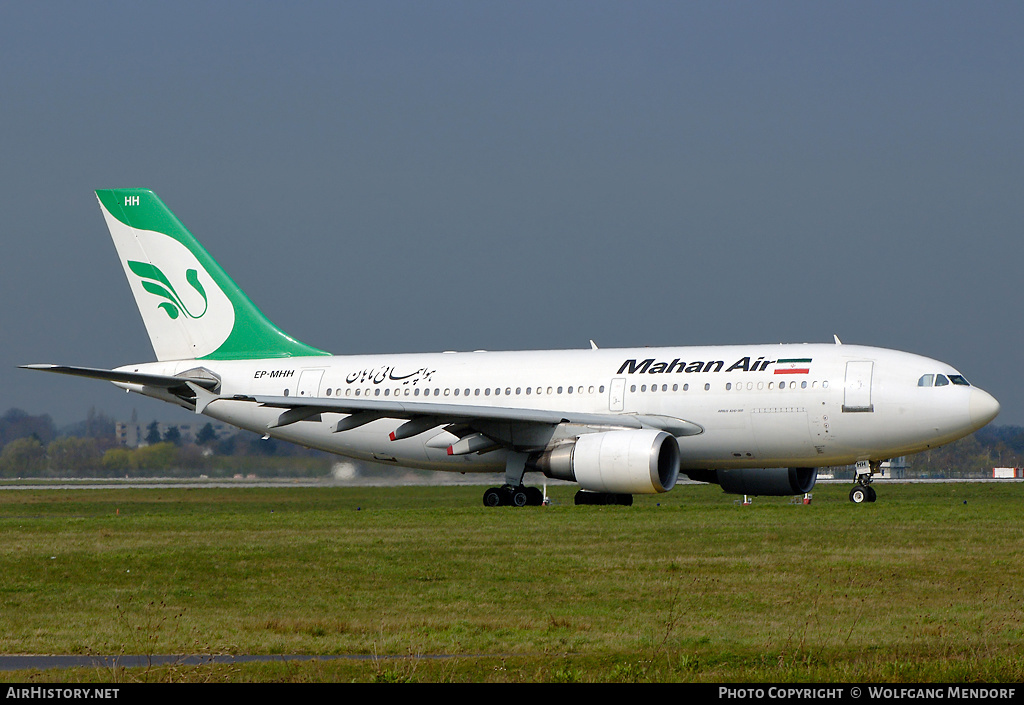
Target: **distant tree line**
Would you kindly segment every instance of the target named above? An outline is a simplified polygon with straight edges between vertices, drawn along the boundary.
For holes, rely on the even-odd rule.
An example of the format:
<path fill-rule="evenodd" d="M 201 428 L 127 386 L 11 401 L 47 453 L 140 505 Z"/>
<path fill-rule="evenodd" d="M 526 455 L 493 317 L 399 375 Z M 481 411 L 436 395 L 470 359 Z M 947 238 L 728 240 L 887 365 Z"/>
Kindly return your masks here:
<path fill-rule="evenodd" d="M 262 476 L 317 476 L 329 473 L 332 455 L 271 439 L 264 440 L 258 435 L 241 430 L 219 437 L 210 422 L 200 429 L 193 443 L 184 443 L 178 428 L 170 424 L 161 435 L 157 420 L 148 425 L 144 444 L 137 448 L 128 448 L 118 444 L 115 433 L 115 421 L 92 408 L 85 420 L 58 430 L 49 414 L 31 415 L 19 409 L 10 409 L 0 417 L 0 477 L 73 477 L 178 476 L 255 474 Z"/>
<path fill-rule="evenodd" d="M 918 477 L 950 478 L 969 477 L 991 477 L 993 467 L 1024 467 L 1024 428 L 1017 426 L 995 426 L 989 425 L 971 435 L 945 446 L 908 456 L 908 472 Z"/>

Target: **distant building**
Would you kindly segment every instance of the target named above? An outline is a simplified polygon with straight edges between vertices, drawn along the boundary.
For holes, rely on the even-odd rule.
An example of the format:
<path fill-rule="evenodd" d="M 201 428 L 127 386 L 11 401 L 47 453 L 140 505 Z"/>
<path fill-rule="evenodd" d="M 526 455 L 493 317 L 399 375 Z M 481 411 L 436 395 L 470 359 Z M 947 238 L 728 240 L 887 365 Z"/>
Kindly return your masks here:
<path fill-rule="evenodd" d="M 885 479 L 905 479 L 907 467 L 906 456 L 899 457 L 890 459 L 882 462 L 880 467 L 881 477 Z"/>
<path fill-rule="evenodd" d="M 204 420 L 197 423 L 159 423 L 158 428 L 161 438 L 165 436 L 168 429 L 175 426 L 179 431 L 182 443 L 195 444 L 195 438 L 207 423 L 211 424 L 218 437 L 234 432 L 235 428 L 223 423 Z M 141 424 L 135 421 L 129 422 L 115 422 L 115 436 L 119 445 L 130 448 L 136 448 L 148 445 L 145 440 L 149 424 Z"/>
<path fill-rule="evenodd" d="M 994 467 L 992 477 L 996 479 L 1019 479 L 1024 478 L 1024 468 L 1014 467 Z"/>
<path fill-rule="evenodd" d="M 131 448 L 135 448 L 140 446 L 143 438 L 141 428 L 138 423 L 115 422 L 115 437 L 118 445 Z"/>

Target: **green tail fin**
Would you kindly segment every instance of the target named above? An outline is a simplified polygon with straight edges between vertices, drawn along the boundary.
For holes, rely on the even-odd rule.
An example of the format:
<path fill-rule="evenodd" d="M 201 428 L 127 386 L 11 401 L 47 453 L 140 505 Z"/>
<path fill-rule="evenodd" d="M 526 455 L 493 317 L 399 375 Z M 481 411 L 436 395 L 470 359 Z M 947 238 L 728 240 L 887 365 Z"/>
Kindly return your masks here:
<path fill-rule="evenodd" d="M 154 193 L 145 189 L 108 189 L 95 192 L 148 332 L 158 360 L 189 359 L 227 360 L 322 355 L 329 354 L 290 337 L 270 322 Z"/>

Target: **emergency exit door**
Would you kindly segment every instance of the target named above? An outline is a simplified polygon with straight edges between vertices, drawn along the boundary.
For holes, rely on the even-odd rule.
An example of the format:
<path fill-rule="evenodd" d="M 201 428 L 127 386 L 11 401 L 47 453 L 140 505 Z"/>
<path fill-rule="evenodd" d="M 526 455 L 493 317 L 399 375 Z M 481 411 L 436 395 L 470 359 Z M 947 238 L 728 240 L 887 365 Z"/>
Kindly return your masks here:
<path fill-rule="evenodd" d="M 309 369 L 301 372 L 298 384 L 297 391 L 297 396 L 315 397 L 319 395 L 320 384 L 324 373 L 324 369 Z"/>
<path fill-rule="evenodd" d="M 623 411 L 624 407 L 624 399 L 626 382 L 625 378 L 613 378 L 610 385 L 609 402 L 609 411 Z"/>

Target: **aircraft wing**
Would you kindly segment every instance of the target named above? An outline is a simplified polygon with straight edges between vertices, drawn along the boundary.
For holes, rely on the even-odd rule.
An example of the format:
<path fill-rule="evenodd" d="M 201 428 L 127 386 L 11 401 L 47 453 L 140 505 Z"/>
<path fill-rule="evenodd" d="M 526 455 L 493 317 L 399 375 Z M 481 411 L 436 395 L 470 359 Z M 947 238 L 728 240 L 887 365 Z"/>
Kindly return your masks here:
<path fill-rule="evenodd" d="M 561 424 L 604 426 L 635 429 L 658 428 L 677 436 L 689 436 L 703 433 L 703 428 L 697 424 L 674 417 L 623 413 L 594 413 L 439 403 L 368 399 L 354 399 L 298 398 L 290 396 L 253 396 L 237 395 L 229 399 L 255 402 L 262 406 L 283 409 L 275 428 L 306 419 L 321 413 L 344 413 L 356 417 L 347 425 L 343 419 L 340 430 L 347 430 L 379 418 L 408 419 L 407 423 L 396 432 L 399 438 L 411 436 L 439 425 L 480 422 L 513 422 L 554 426 Z M 408 427 L 404 433 L 400 430 Z"/>

